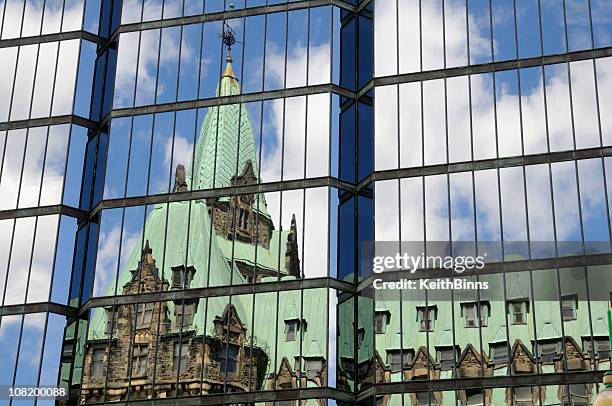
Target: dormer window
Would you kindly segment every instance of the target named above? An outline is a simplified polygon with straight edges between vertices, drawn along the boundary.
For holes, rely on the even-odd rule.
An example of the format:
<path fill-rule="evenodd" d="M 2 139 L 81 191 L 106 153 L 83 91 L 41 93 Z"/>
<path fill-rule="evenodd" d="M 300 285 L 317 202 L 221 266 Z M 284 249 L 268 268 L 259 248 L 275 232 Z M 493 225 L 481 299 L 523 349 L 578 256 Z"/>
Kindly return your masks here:
<path fill-rule="evenodd" d="M 306 375 L 307 379 L 315 379 L 321 372 L 323 368 L 323 363 L 322 359 L 318 358 L 314 359 L 306 359 L 305 362 Z"/>
<path fill-rule="evenodd" d="M 437 347 L 437 361 L 439 364 L 442 371 L 454 369 L 455 365 L 455 359 L 458 358 L 458 349 L 451 347 Z"/>
<path fill-rule="evenodd" d="M 375 312 L 374 323 L 375 333 L 378 334 L 384 334 L 386 333 L 386 329 L 389 322 L 389 318 L 390 314 L 388 311 L 377 311 Z"/>
<path fill-rule="evenodd" d="M 538 343 L 538 353 L 540 361 L 544 363 L 551 363 L 558 359 L 561 352 L 561 341 L 552 341 L 554 342 Z"/>
<path fill-rule="evenodd" d="M 527 319 L 528 305 L 527 301 L 521 300 L 513 300 L 508 302 L 508 312 L 511 325 L 522 325 L 527 324 Z"/>
<path fill-rule="evenodd" d="M 503 342 L 504 343 L 490 344 L 490 357 L 491 361 L 495 364 L 508 364 L 509 360 L 510 349 L 507 343 Z"/>
<path fill-rule="evenodd" d="M 467 328 L 486 327 L 488 323 L 489 311 L 489 306 L 488 302 L 475 302 L 471 303 L 461 303 L 462 312 L 462 316 L 464 319 L 464 326 Z"/>
<path fill-rule="evenodd" d="M 419 327 L 419 332 L 430 332 L 434 331 L 434 327 L 435 321 L 437 317 L 437 306 L 426 306 L 424 307 L 417 307 L 417 320 Z"/>
<path fill-rule="evenodd" d="M 387 363 L 392 372 L 400 372 L 404 368 L 408 368 L 412 362 L 413 358 L 413 352 L 404 350 L 405 351 L 397 350 L 387 350 Z"/>
<path fill-rule="evenodd" d="M 290 320 L 285 320 L 285 326 L 286 342 L 296 341 L 296 336 L 299 329 L 299 319 L 292 319 Z"/>
<path fill-rule="evenodd" d="M 184 289 L 189 288 L 195 272 L 195 268 L 193 267 L 178 266 L 172 268 L 172 289 Z"/>
<path fill-rule="evenodd" d="M 584 352 L 588 353 L 589 355 L 593 352 L 597 358 L 601 361 L 610 359 L 610 343 L 609 338 L 605 337 L 594 337 L 592 341 L 591 338 L 583 339 L 583 346 Z"/>
<path fill-rule="evenodd" d="M 563 321 L 576 320 L 577 300 L 576 295 L 569 295 L 561 297 L 561 304 Z"/>
<path fill-rule="evenodd" d="M 178 326 L 182 325 L 184 329 L 191 326 L 193 322 L 193 319 L 195 311 L 195 305 L 190 303 L 186 303 L 180 304 L 175 304 L 174 309 L 176 324 Z"/>

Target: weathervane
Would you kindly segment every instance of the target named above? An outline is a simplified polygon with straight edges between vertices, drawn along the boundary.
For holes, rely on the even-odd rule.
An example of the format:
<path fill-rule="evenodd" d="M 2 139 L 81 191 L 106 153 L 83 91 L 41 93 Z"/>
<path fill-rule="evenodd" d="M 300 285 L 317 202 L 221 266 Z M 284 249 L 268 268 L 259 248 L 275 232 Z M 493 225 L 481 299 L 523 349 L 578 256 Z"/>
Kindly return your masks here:
<path fill-rule="evenodd" d="M 230 54 L 231 48 L 236 42 L 235 35 L 234 31 L 228 23 L 224 21 L 223 26 L 223 31 L 220 35 L 224 44 L 227 48 L 227 59 L 226 57 L 227 62 L 233 62 Z"/>

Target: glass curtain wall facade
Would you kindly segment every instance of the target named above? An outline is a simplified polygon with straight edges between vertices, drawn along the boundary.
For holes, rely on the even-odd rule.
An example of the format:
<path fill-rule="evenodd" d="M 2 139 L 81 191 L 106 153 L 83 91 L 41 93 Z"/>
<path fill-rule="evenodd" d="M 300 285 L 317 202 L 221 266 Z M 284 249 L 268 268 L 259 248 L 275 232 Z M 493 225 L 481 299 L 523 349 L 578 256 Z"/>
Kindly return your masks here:
<path fill-rule="evenodd" d="M 609 197 L 612 91 L 612 6 L 605 0 L 377 0 L 0 0 L 0 87 L 0 300 L 0 385 L 25 386 L 59 385 L 70 393 L 60 404 L 146 403 L 165 404 L 350 405 L 590 405 L 611 362 L 605 315 L 612 299 L 612 259 Z M 475 253 L 489 246 L 486 271 L 465 277 L 490 283 L 496 295 L 474 290 L 470 297 L 396 292 L 398 297 L 371 293 L 372 275 L 362 270 L 365 241 L 429 243 L 473 243 Z M 52 400 L 13 401 L 6 404 L 55 404 Z"/>

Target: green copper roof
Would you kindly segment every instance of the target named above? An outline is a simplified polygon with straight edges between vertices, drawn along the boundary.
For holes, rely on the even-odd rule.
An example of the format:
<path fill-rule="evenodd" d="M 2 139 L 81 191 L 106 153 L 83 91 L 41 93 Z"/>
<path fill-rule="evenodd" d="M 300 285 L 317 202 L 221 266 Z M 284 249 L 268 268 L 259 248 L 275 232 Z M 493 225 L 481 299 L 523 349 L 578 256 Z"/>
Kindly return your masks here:
<path fill-rule="evenodd" d="M 274 229 L 270 243 L 270 248 L 266 249 L 261 246 L 257 246 L 237 240 L 233 241 L 217 236 L 217 242 L 224 256 L 228 261 L 232 260 L 242 262 L 250 266 L 257 264 L 258 267 L 271 271 L 287 274 L 284 266 L 287 247 L 286 242 L 290 232 L 289 230 L 278 231 Z"/>
<path fill-rule="evenodd" d="M 201 128 L 199 141 L 196 147 L 193 169 L 193 190 L 207 189 L 230 186 L 232 177 L 240 174 L 248 160 L 252 161 L 255 177 L 259 177 L 256 149 L 251 122 L 245 106 L 241 104 L 229 104 L 210 107 L 205 117 Z M 233 76 L 226 74 L 222 78 L 217 90 L 217 96 L 235 96 L 240 94 L 240 87 L 238 82 Z M 232 65 L 228 63 L 228 69 Z"/>
<path fill-rule="evenodd" d="M 191 287 L 220 286 L 245 283 L 244 278 L 235 268 L 231 270 L 217 243 L 217 239 L 210 240 L 211 225 L 205 202 L 200 200 L 190 202 L 175 202 L 168 204 L 161 204 L 154 207 L 146 220 L 144 234 L 139 237 L 138 242 L 148 241 L 153 254 L 160 278 L 171 281 L 172 277 L 172 267 L 184 265 L 193 266 L 196 270 Z M 118 279 L 117 294 L 121 294 L 124 285 L 129 282 L 132 276 L 130 270 L 137 269 L 142 250 L 139 243 L 133 250 L 127 262 Z M 91 326 L 96 338 L 104 337 L 106 325 L 106 314 L 101 308 L 94 312 Z M 211 299 L 209 303 L 209 310 L 221 315 L 225 305 Z M 114 282 L 106 292 L 112 296 L 116 290 Z M 196 314 L 195 320 L 204 320 Z M 203 311 L 203 306 L 199 306 L 198 312 Z M 169 303 L 170 311 L 174 304 Z"/>

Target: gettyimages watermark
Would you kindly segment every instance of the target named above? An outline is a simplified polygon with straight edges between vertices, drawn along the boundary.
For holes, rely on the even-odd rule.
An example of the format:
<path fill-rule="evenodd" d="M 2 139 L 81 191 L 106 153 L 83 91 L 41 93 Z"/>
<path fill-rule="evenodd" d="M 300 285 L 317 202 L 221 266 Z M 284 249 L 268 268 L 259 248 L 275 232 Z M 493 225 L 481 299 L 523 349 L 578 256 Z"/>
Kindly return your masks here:
<path fill-rule="evenodd" d="M 428 296 L 440 300 L 450 300 L 453 295 L 455 300 L 477 296 L 491 300 L 509 300 L 536 297 L 540 300 L 556 300 L 565 295 L 585 295 L 589 285 L 590 300 L 609 300 L 612 289 L 612 264 L 581 265 L 581 259 L 586 256 L 611 252 L 610 242 L 524 242 L 478 242 L 470 241 L 452 242 L 417 242 L 377 241 L 362 243 L 360 255 L 360 279 L 369 281 L 366 289 L 378 297 L 382 296 L 387 299 L 397 298 L 403 292 L 412 297 Z"/>
<path fill-rule="evenodd" d="M 455 256 L 449 255 L 428 255 L 424 253 L 413 255 L 406 252 L 398 252 L 394 255 L 377 255 L 372 258 L 372 270 L 376 275 L 386 271 L 406 271 L 413 275 L 418 271 L 424 272 L 429 269 L 446 270 L 452 277 L 452 273 L 461 274 L 467 271 L 481 270 L 485 268 L 485 261 L 488 255 L 485 251 L 482 255 L 459 255 Z M 385 281 L 381 278 L 375 278 L 372 284 L 374 289 L 433 290 L 462 290 L 489 289 L 488 281 L 475 281 L 459 278 L 448 279 L 435 278 L 409 279 L 403 278 L 396 281 Z"/>

